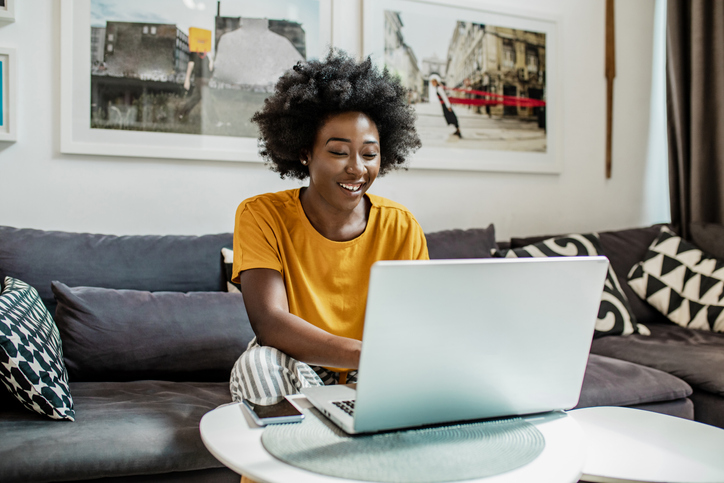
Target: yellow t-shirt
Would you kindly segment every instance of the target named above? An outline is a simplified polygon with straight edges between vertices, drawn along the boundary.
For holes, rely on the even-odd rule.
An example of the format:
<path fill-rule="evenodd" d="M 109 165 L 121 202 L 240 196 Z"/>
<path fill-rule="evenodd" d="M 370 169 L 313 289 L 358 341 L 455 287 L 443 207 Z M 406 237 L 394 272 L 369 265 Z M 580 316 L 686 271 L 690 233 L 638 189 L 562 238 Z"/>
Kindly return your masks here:
<path fill-rule="evenodd" d="M 365 232 L 353 240 L 341 242 L 329 240 L 316 231 L 304 213 L 299 197 L 300 189 L 260 195 L 243 201 L 237 209 L 234 236 L 233 280 L 238 282 L 239 272 L 250 269 L 261 268 L 277 270 L 283 275 L 291 313 L 320 328 L 335 335 L 361 340 L 370 270 L 373 263 L 382 260 L 429 259 L 424 233 L 412 214 L 403 206 L 381 197 L 367 194 L 372 204 Z"/>

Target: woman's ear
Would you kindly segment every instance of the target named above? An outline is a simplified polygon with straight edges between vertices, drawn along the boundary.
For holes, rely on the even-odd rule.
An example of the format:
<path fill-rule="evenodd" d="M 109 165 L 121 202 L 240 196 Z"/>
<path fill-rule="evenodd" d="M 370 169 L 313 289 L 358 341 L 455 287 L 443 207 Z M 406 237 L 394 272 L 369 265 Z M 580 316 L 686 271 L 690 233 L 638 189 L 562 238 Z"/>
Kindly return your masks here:
<path fill-rule="evenodd" d="M 308 150 L 304 149 L 300 152 L 300 161 L 302 165 L 307 166 L 309 163 L 309 158 L 310 158 Z"/>

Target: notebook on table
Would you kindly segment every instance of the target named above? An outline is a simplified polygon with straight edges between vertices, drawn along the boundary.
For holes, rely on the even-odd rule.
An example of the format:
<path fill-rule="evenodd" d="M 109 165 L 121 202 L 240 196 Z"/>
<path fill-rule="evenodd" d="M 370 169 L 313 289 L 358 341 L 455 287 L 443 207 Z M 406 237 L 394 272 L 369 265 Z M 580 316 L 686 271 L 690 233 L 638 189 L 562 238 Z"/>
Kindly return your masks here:
<path fill-rule="evenodd" d="M 366 433 L 454 422 L 571 409 L 578 402 L 608 265 L 606 257 L 582 257 L 408 261 L 383 261 L 375 263 L 371 270 L 357 384 L 303 388 L 302 392 L 312 404 L 347 433 Z"/>

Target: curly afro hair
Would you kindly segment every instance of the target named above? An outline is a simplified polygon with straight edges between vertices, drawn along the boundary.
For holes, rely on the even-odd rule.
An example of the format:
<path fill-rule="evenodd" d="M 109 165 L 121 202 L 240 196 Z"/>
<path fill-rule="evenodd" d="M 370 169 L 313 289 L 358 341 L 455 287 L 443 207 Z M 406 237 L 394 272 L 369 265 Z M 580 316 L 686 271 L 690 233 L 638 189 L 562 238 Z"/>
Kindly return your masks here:
<path fill-rule="evenodd" d="M 300 163 L 300 155 L 305 150 L 311 150 L 318 130 L 329 117 L 339 113 L 354 111 L 365 113 L 376 125 L 380 140 L 380 175 L 404 165 L 409 154 L 422 146 L 416 131 L 414 110 L 406 102 L 406 89 L 385 69 L 381 71 L 375 67 L 369 57 L 359 63 L 341 50 L 331 50 L 325 59 L 299 63 L 282 75 L 275 87 L 275 92 L 266 100 L 262 109 L 254 114 L 251 120 L 258 124 L 260 134 L 259 141 L 259 152 L 273 171 L 278 172 L 282 178 L 290 177 L 302 180 L 309 176 L 308 168 Z"/>

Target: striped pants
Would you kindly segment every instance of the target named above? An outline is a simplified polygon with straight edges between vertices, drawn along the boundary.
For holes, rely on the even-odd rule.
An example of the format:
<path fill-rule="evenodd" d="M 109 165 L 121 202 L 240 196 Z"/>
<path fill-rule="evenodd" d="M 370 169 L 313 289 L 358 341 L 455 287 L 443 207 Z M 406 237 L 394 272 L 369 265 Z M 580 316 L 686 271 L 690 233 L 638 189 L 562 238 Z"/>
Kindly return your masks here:
<path fill-rule="evenodd" d="M 259 345 L 255 337 L 249 344 L 246 350 L 236 362 L 232 370 L 230 381 L 230 390 L 234 402 L 239 402 L 243 399 L 249 400 L 252 404 L 270 405 L 281 401 L 284 396 L 296 394 L 304 387 L 317 386 L 335 384 L 339 382 L 340 374 L 318 366 L 312 366 L 294 359 L 278 349 L 272 347 Z M 348 372 L 346 383 L 356 383 L 357 377 L 357 370 Z"/>

